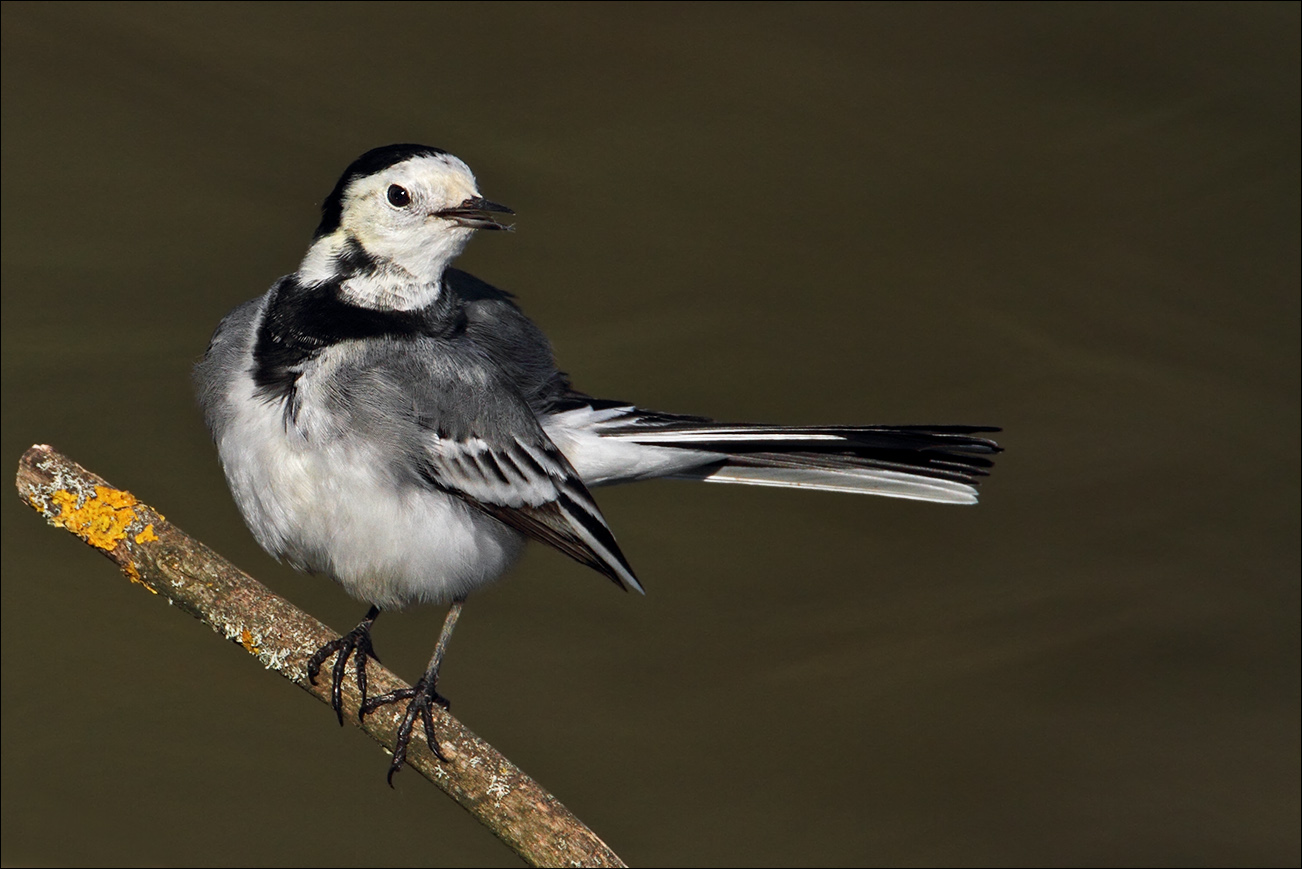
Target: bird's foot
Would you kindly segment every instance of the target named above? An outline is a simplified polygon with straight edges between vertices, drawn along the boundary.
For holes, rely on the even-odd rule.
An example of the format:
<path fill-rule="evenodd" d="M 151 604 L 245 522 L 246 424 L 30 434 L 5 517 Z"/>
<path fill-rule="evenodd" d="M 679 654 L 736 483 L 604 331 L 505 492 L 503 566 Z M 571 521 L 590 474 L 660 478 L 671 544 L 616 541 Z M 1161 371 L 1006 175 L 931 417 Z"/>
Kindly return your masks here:
<path fill-rule="evenodd" d="M 353 659 L 355 675 L 360 697 L 358 713 L 359 722 L 367 711 L 367 665 L 368 657 L 380 661 L 373 649 L 369 630 L 379 612 L 375 607 L 352 631 L 321 647 L 307 663 L 307 677 L 314 686 L 322 664 L 334 653 L 335 658 L 332 668 L 331 704 L 342 727 L 343 721 L 342 685 L 349 658 Z"/>
<path fill-rule="evenodd" d="M 447 711 L 450 702 L 436 691 L 437 676 L 426 673 L 413 687 L 400 689 L 371 699 L 365 702 L 359 711 L 359 717 L 371 713 L 382 706 L 405 700 L 409 701 L 398 729 L 393 752 L 393 757 L 387 777 L 388 785 L 393 786 L 392 779 L 405 763 L 408 749 L 417 716 L 422 720 L 427 744 L 432 753 L 442 761 L 447 762 L 449 758 L 442 751 L 435 734 L 432 712 L 433 704 Z"/>

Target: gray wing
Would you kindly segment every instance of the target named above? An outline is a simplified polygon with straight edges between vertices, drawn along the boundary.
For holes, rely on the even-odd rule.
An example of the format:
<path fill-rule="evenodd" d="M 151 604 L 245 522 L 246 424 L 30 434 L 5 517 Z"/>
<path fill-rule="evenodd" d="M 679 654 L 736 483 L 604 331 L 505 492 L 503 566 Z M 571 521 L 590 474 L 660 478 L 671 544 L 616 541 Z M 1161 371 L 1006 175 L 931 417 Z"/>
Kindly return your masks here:
<path fill-rule="evenodd" d="M 460 270 L 448 269 L 444 276 L 445 288 L 461 300 L 467 323 L 467 337 L 490 356 L 500 372 L 509 380 L 516 391 L 537 414 L 550 409 L 571 391 L 569 377 L 557 369 L 550 343 L 541 329 L 520 310 L 512 295 Z"/>
<path fill-rule="evenodd" d="M 357 358 L 335 370 L 336 401 L 353 419 L 350 428 L 358 431 L 383 427 L 407 476 L 452 495 L 530 537 L 551 546 L 606 575 L 622 587 L 643 591 L 596 503 L 569 462 L 543 430 L 531 408 L 492 359 L 471 342 L 423 338 L 413 342 L 377 342 L 368 345 Z"/>

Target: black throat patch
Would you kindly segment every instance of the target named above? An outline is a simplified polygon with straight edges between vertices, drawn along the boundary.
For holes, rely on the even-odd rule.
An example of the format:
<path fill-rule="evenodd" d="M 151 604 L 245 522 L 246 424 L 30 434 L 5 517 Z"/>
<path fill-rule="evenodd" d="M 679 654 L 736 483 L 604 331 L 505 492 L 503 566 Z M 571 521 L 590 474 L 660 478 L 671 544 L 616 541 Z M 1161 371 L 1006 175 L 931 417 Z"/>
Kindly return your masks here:
<path fill-rule="evenodd" d="M 342 279 L 304 286 L 292 275 L 281 279 L 274 288 L 259 328 L 253 353 L 254 363 L 253 375 L 260 396 L 276 399 L 291 398 L 304 365 L 332 346 L 345 341 L 385 338 L 400 340 L 424 337 L 452 337 L 465 330 L 465 315 L 454 295 L 442 292 L 436 301 L 422 309 L 407 311 L 373 309 L 356 305 L 344 297 L 341 289 Z"/>

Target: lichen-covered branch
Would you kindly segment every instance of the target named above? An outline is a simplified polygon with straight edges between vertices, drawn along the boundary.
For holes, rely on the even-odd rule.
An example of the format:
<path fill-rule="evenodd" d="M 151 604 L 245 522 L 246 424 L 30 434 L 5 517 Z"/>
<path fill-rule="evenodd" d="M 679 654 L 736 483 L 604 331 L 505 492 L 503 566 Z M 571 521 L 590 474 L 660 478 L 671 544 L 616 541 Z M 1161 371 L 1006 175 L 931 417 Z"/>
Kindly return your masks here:
<path fill-rule="evenodd" d="M 16 475 L 19 495 L 51 524 L 69 530 L 117 564 L 125 576 L 204 622 L 222 637 L 239 645 L 263 664 L 328 705 L 330 698 L 330 678 L 319 679 L 315 686 L 308 682 L 304 666 L 315 650 L 337 636 L 328 627 L 297 608 L 164 519 L 160 513 L 78 465 L 49 446 L 35 445 L 23 455 Z M 450 715 L 435 711 L 445 763 L 433 756 L 421 740 L 413 739 L 407 763 L 452 797 L 526 861 L 539 866 L 625 866 L 619 857 L 555 798 Z M 388 706 L 368 715 L 361 728 L 382 745 L 391 746 L 400 720 L 400 707 Z M 369 668 L 371 690 L 380 694 L 407 686 L 393 674 L 373 660 Z M 345 681 L 345 719 L 356 724 L 358 696 L 352 679 Z"/>

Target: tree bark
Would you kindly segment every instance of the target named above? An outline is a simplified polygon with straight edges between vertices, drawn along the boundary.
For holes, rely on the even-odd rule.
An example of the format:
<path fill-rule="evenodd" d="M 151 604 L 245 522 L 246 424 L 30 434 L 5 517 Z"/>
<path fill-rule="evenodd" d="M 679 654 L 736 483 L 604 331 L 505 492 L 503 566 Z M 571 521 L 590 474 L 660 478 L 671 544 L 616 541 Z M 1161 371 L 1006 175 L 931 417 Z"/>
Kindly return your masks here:
<path fill-rule="evenodd" d="M 263 665 L 329 705 L 331 681 L 325 667 L 314 686 L 308 682 L 305 665 L 314 652 L 338 634 L 285 600 L 167 521 L 161 514 L 46 445 L 35 445 L 21 457 L 16 479 L 20 497 L 53 525 L 70 531 L 113 561 L 127 578 L 209 625 L 219 635 L 240 646 Z M 535 866 L 626 866 L 606 844 L 551 795 L 447 712 L 435 709 L 435 721 L 447 763 L 432 755 L 421 738 L 412 739 L 406 763 L 453 798 L 526 861 Z M 344 719 L 360 727 L 384 747 L 391 746 L 401 717 L 402 705 L 383 706 L 358 724 L 356 684 L 350 677 L 344 681 Z M 368 669 L 370 692 L 376 695 L 408 686 L 373 659 Z"/>

